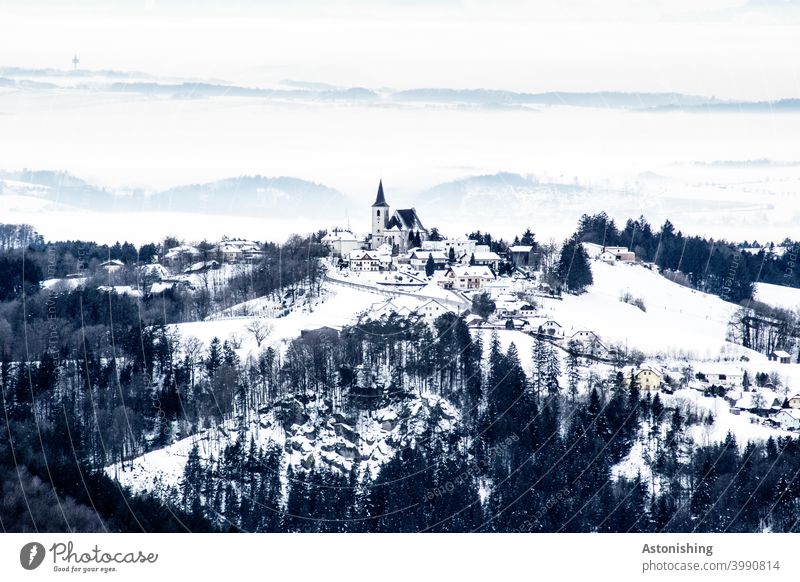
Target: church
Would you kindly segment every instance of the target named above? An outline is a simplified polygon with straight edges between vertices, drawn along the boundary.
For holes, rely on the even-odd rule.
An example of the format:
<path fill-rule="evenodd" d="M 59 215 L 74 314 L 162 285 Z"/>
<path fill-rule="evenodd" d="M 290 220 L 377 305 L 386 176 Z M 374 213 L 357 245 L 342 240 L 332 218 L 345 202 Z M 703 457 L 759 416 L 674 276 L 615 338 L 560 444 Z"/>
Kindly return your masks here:
<path fill-rule="evenodd" d="M 385 244 L 391 246 L 393 254 L 421 245 L 421 242 L 428 239 L 428 232 L 421 222 L 414 208 L 406 209 L 398 209 L 391 213 L 390 205 L 386 202 L 381 179 L 375 202 L 372 206 L 372 234 L 370 247 L 374 250 Z"/>

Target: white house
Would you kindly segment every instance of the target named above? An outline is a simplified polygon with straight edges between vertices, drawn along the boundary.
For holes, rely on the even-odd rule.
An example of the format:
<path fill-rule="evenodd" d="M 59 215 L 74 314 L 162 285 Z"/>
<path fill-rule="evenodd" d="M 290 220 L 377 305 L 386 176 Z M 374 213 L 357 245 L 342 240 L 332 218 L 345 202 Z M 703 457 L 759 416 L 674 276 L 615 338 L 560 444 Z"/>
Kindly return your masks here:
<path fill-rule="evenodd" d="M 446 239 L 438 241 L 422 241 L 421 250 L 436 250 L 444 253 L 449 257 L 451 247 L 455 258 L 459 262 L 464 260 L 464 258 L 468 259 L 470 255 L 474 252 L 477 244 L 475 240 L 467 238 L 455 238 L 451 239 Z"/>
<path fill-rule="evenodd" d="M 348 256 L 351 251 L 359 249 L 364 244 L 349 230 L 343 230 L 335 229 L 323 237 L 321 241 L 334 255 L 344 257 Z M 391 253 L 391 246 L 389 252 Z"/>
<path fill-rule="evenodd" d="M 350 270 L 355 272 L 378 271 L 380 270 L 380 261 L 377 254 L 370 251 L 358 250 L 350 251 L 349 262 Z"/>
<path fill-rule="evenodd" d="M 474 261 L 474 266 L 485 266 L 497 271 L 501 258 L 497 253 L 490 251 L 488 246 L 484 245 L 476 245 L 475 251 L 469 255 L 464 257 L 465 262 L 470 263 Z"/>
<path fill-rule="evenodd" d="M 259 257 L 264 254 L 257 242 L 241 239 L 231 239 L 224 237 L 214 250 L 223 262 L 235 262 L 252 260 Z"/>
<path fill-rule="evenodd" d="M 415 249 L 409 253 L 409 263 L 411 267 L 419 271 L 424 271 L 429 257 L 433 259 L 435 270 L 444 269 L 447 264 L 447 255 L 442 251 L 434 251 L 418 249 Z"/>
<path fill-rule="evenodd" d="M 796 409 L 800 409 L 800 394 L 795 394 L 788 399 L 788 403 L 790 407 Z"/>
<path fill-rule="evenodd" d="M 800 410 L 793 408 L 789 408 L 787 409 L 783 409 L 771 415 L 770 419 L 780 425 L 783 429 L 790 430 L 795 430 L 800 429 Z"/>
<path fill-rule="evenodd" d="M 631 263 L 635 262 L 635 253 L 631 252 L 625 247 L 606 247 L 598 257 L 603 261 L 609 263 L 623 262 L 624 263 Z"/>
<path fill-rule="evenodd" d="M 716 386 L 723 386 L 727 388 L 739 388 L 743 386 L 744 372 L 735 366 L 719 362 L 703 363 L 697 366 L 697 374 L 700 380 Z"/>
<path fill-rule="evenodd" d="M 444 277 L 440 281 L 441 286 L 447 289 L 470 290 L 476 290 L 481 288 L 485 283 L 494 279 L 494 275 L 488 267 L 482 266 L 452 266 L 446 270 Z"/>
<path fill-rule="evenodd" d="M 562 340 L 564 337 L 564 332 L 563 328 L 559 323 L 552 319 L 542 318 L 530 318 L 530 328 L 531 332 L 542 336 L 548 338 L 556 340 Z"/>
<path fill-rule="evenodd" d="M 441 303 L 434 299 L 431 299 L 418 307 L 415 312 L 423 316 L 427 320 L 431 321 L 446 313 L 453 312 L 453 310 L 445 306 Z"/>

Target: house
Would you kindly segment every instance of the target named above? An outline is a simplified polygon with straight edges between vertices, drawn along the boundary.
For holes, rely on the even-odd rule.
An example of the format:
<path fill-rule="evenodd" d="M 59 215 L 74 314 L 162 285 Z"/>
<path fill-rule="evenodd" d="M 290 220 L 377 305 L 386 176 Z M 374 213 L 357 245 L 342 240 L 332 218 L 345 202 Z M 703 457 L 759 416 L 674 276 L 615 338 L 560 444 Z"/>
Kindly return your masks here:
<path fill-rule="evenodd" d="M 414 243 L 418 240 L 417 246 L 421 246 L 422 242 L 428 239 L 428 232 L 421 222 L 415 208 L 394 210 L 393 214 L 389 205 L 386 201 L 381 179 L 375 202 L 371 208 L 372 231 L 371 236 L 371 248 L 376 249 L 383 244 L 389 244 L 392 248 L 397 247 L 401 252 L 413 247 Z"/>
<path fill-rule="evenodd" d="M 453 310 L 443 305 L 435 299 L 431 299 L 420 306 L 414 311 L 422 316 L 427 320 L 434 320 L 440 316 L 453 311 Z"/>
<path fill-rule="evenodd" d="M 787 364 L 791 363 L 791 355 L 787 352 L 783 350 L 774 350 L 769 353 L 768 356 L 769 361 L 777 361 L 782 364 Z"/>
<path fill-rule="evenodd" d="M 796 409 L 800 409 L 800 394 L 796 394 L 788 398 L 788 404 L 790 408 Z"/>
<path fill-rule="evenodd" d="M 512 282 L 510 278 L 506 277 L 500 277 L 484 283 L 482 289 L 490 295 L 494 299 L 496 299 L 511 292 L 512 288 Z"/>
<path fill-rule="evenodd" d="M 599 257 L 603 261 L 611 264 L 618 262 L 631 263 L 635 262 L 635 253 L 631 252 L 625 247 L 605 247 Z"/>
<path fill-rule="evenodd" d="M 653 366 L 643 366 L 635 376 L 637 383 L 641 390 L 659 390 L 662 385 L 662 380 L 663 374 L 659 369 Z"/>
<path fill-rule="evenodd" d="M 467 257 L 465 256 L 468 262 L 475 266 L 485 266 L 490 268 L 496 272 L 498 268 L 501 258 L 497 253 L 490 251 L 488 246 L 482 245 L 476 245 L 475 251 Z"/>
<path fill-rule="evenodd" d="M 438 241 L 422 241 L 421 250 L 433 250 L 442 251 L 449 258 L 451 248 L 456 262 L 462 262 L 465 258 L 468 259 L 475 250 L 477 244 L 475 240 L 467 238 L 456 238 L 452 239 L 446 239 Z"/>
<path fill-rule="evenodd" d="M 349 230 L 343 230 L 336 229 L 325 235 L 321 240 L 322 244 L 335 256 L 344 257 L 348 256 L 350 252 L 361 248 L 363 243 Z"/>
<path fill-rule="evenodd" d="M 394 314 L 401 317 L 409 317 L 412 313 L 412 309 L 398 300 L 392 299 L 388 299 L 385 301 L 380 303 L 374 304 L 367 310 L 366 315 L 369 319 L 377 319 L 390 316 Z"/>
<path fill-rule="evenodd" d="M 432 251 L 417 249 L 415 249 L 409 253 L 409 263 L 411 267 L 418 271 L 425 271 L 429 257 L 433 259 L 435 270 L 443 270 L 447 265 L 447 255 L 442 251 Z"/>
<path fill-rule="evenodd" d="M 469 290 L 474 290 L 481 289 L 485 283 L 494 280 L 494 275 L 488 267 L 482 266 L 452 266 L 447 269 L 444 276 L 440 282 L 441 286 L 446 289 Z"/>
<path fill-rule="evenodd" d="M 525 245 L 516 245 L 509 248 L 509 253 L 508 253 L 510 261 L 514 267 L 526 269 L 527 268 L 535 268 L 535 255 L 533 246 Z"/>
<path fill-rule="evenodd" d="M 625 386 L 630 386 L 631 377 L 635 378 L 640 391 L 657 391 L 661 389 L 664 375 L 662 370 L 658 367 L 651 364 L 645 364 L 637 368 L 632 366 L 628 366 L 622 369 L 623 377 L 623 382 Z"/>
<path fill-rule="evenodd" d="M 772 390 L 768 388 L 762 388 L 749 392 L 744 392 L 740 393 L 741 397 L 732 406 L 740 411 L 746 411 L 763 416 L 781 409 L 782 405 L 783 399 Z"/>
<path fill-rule="evenodd" d="M 800 429 L 800 410 L 793 408 L 782 409 L 770 416 L 770 420 L 778 424 L 782 428 L 786 430 L 796 430 Z"/>
<path fill-rule="evenodd" d="M 530 328 L 530 333 L 536 334 L 548 339 L 557 340 L 562 340 L 564 337 L 563 327 L 559 323 L 554 320 L 545 318 L 529 318 Z"/>
<path fill-rule="evenodd" d="M 230 239 L 224 236 L 219 244 L 213 249 L 219 259 L 223 262 L 233 263 L 252 260 L 260 257 L 264 254 L 258 243 L 252 241 L 241 239 Z"/>
<path fill-rule="evenodd" d="M 570 341 L 580 344 L 582 352 L 586 354 L 599 355 L 606 353 L 607 349 L 602 342 L 599 337 L 595 332 L 588 330 L 581 330 L 576 332 L 570 337 Z"/>
<path fill-rule="evenodd" d="M 482 317 L 476 314 L 470 314 L 465 317 L 465 321 L 466 325 L 470 328 L 481 328 L 486 324 L 486 320 Z"/>
<path fill-rule="evenodd" d="M 172 267 L 181 267 L 184 265 L 196 262 L 201 258 L 202 252 L 194 246 L 188 245 L 178 245 L 167 250 L 164 259 L 165 264 Z"/>
<path fill-rule="evenodd" d="M 711 363 L 706 363 L 699 367 L 695 377 L 702 382 L 707 383 L 713 386 L 721 386 L 730 389 L 743 387 L 744 372 L 740 369 L 720 363 L 713 362 Z"/>
<path fill-rule="evenodd" d="M 350 270 L 355 272 L 378 271 L 380 270 L 380 260 L 377 254 L 371 251 L 357 250 L 350 251 L 349 262 Z"/>
<path fill-rule="evenodd" d="M 523 311 L 526 306 L 530 308 L 530 305 L 511 294 L 504 294 L 499 296 L 495 300 L 495 313 L 497 317 L 506 318 L 523 314 Z"/>

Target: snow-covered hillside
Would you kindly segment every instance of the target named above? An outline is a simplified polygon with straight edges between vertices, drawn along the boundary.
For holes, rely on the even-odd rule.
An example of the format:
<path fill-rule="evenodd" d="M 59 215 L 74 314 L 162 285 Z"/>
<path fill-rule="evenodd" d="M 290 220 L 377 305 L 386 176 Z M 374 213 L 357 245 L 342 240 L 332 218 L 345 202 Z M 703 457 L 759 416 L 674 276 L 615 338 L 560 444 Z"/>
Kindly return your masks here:
<path fill-rule="evenodd" d="M 794 312 L 800 310 L 800 289 L 778 285 L 763 283 L 757 283 L 755 291 L 755 299 L 759 301 L 775 307 L 786 309 Z"/>
<path fill-rule="evenodd" d="M 725 353 L 733 355 L 750 351 L 725 341 L 727 325 L 737 306 L 710 295 L 673 283 L 655 272 L 637 265 L 620 264 L 612 265 L 599 261 L 592 261 L 591 266 L 594 282 L 581 296 L 564 295 L 563 300 L 542 299 L 544 310 L 568 330 L 592 330 L 606 342 L 623 344 L 650 354 L 682 354 L 698 359 L 714 359 Z M 643 299 L 646 311 L 620 300 L 624 293 Z"/>

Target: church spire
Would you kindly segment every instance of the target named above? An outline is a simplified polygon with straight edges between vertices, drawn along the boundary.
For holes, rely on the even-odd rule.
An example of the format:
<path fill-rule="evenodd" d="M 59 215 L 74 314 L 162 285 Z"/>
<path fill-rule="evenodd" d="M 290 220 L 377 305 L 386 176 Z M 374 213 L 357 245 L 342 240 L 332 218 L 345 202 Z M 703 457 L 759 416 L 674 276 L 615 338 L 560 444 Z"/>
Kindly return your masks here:
<path fill-rule="evenodd" d="M 371 206 L 376 207 L 387 207 L 389 206 L 385 199 L 384 194 L 382 183 L 382 180 L 379 181 L 379 186 L 375 203 Z"/>

